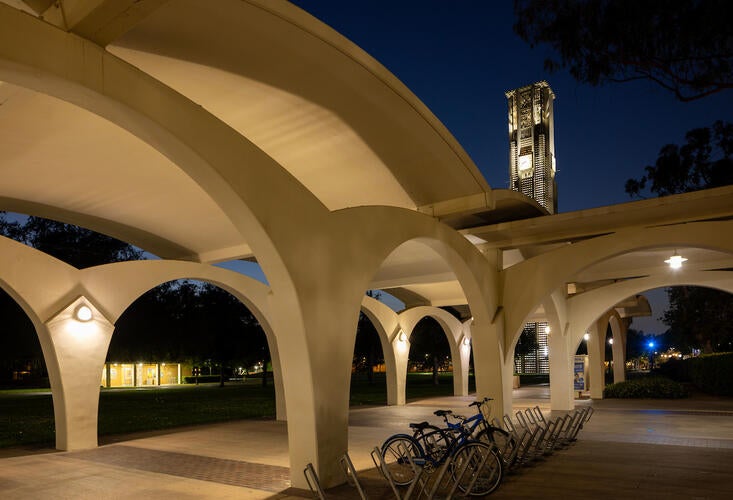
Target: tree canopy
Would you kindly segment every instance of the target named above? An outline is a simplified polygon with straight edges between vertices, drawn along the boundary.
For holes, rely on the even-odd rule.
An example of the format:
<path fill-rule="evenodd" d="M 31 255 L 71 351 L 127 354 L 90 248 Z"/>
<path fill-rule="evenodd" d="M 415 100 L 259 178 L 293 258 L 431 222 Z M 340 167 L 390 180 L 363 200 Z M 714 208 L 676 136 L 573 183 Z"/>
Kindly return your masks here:
<path fill-rule="evenodd" d="M 551 72 L 566 67 L 572 76 L 580 82 L 596 85 L 604 83 L 645 79 L 653 82 L 672 92 L 680 101 L 690 101 L 733 87 L 733 25 L 730 21 L 733 10 L 728 0 L 515 0 L 515 32 L 532 46 L 547 43 L 558 55 L 546 59 L 545 68 Z"/>
<path fill-rule="evenodd" d="M 645 167 L 646 174 L 638 179 L 626 180 L 625 189 L 630 196 L 642 197 L 646 190 L 659 196 L 670 195 L 733 184 L 733 124 L 717 120 L 711 127 L 698 128 L 688 131 L 685 137 L 686 142 L 682 145 L 668 144 L 662 147 L 655 164 Z"/>

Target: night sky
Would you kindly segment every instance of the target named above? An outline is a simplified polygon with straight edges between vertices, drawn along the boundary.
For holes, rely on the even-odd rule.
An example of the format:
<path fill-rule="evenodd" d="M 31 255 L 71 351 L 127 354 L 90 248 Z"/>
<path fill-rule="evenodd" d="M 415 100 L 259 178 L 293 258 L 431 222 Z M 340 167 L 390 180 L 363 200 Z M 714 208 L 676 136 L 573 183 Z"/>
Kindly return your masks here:
<path fill-rule="evenodd" d="M 717 119 L 733 121 L 733 90 L 688 103 L 678 102 L 671 93 L 647 82 L 618 83 L 595 87 L 577 83 L 567 72 L 548 74 L 543 68 L 543 61 L 552 51 L 543 45 L 533 49 L 513 33 L 514 16 L 512 1 L 457 0 L 292 0 L 296 4 L 358 45 L 392 72 L 425 103 L 459 141 L 493 188 L 508 188 L 508 152 L 506 91 L 546 79 L 555 93 L 555 144 L 558 174 L 559 211 L 564 212 L 630 201 L 624 190 L 625 180 L 643 175 L 643 167 L 654 163 L 662 146 L 669 143 L 682 143 L 687 130 L 711 125 Z M 661 333 L 667 328 L 657 320 L 665 306 L 665 293 L 660 290 L 648 294 L 654 309 L 654 318 L 635 319 L 633 327 L 649 333 Z"/>

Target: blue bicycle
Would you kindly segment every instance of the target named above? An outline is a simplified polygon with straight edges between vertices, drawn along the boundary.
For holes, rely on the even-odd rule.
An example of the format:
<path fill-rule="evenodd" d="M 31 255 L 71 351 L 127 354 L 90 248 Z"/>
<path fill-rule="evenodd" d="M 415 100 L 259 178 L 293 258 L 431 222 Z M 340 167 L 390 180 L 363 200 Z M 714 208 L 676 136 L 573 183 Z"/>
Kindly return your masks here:
<path fill-rule="evenodd" d="M 450 424 L 447 417 L 453 413 L 445 410 L 438 410 L 435 414 L 443 417 L 449 426 L 444 430 L 426 422 L 410 424 L 415 434 L 396 434 L 387 439 L 382 446 L 382 455 L 396 485 L 405 486 L 415 481 L 416 473 L 411 461 L 417 459 L 425 469 L 436 469 L 451 457 L 450 470 L 454 481 L 463 493 L 473 496 L 482 496 L 490 494 L 499 486 L 503 477 L 503 460 L 496 446 L 492 443 L 476 440 L 472 435 L 482 421 L 477 417 L 471 417 L 470 424 Z M 460 421 L 464 423 L 470 420 L 465 418 Z M 484 402 L 477 402 L 471 405 L 479 405 Z"/>

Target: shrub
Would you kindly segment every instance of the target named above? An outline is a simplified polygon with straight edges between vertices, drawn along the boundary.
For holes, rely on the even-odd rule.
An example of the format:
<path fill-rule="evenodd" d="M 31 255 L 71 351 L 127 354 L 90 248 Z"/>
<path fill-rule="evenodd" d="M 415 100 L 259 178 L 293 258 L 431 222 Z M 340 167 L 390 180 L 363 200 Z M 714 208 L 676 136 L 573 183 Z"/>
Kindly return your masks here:
<path fill-rule="evenodd" d="M 639 378 L 614 384 L 607 385 L 604 390 L 604 398 L 644 398 L 667 399 L 674 399 L 687 397 L 687 391 L 682 385 L 667 378 L 658 376 L 650 376 L 652 377 Z"/>
<path fill-rule="evenodd" d="M 717 395 L 733 396 L 733 353 L 719 353 L 717 354 L 709 354 L 683 360 L 670 360 L 659 367 L 658 373 L 679 382 L 692 382 L 695 387 L 705 392 Z"/>
<path fill-rule="evenodd" d="M 702 391 L 718 395 L 722 395 L 733 396 L 733 353 L 721 353 L 719 354 L 709 354 L 686 360 L 689 364 L 689 373 L 690 379 L 694 385 Z"/>

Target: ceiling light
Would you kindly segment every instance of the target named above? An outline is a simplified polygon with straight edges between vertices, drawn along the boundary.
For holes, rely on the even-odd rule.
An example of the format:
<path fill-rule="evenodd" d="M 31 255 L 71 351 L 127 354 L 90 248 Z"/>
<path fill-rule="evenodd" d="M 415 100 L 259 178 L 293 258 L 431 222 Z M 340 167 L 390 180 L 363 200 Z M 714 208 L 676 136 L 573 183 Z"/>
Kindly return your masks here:
<path fill-rule="evenodd" d="M 678 269 L 682 267 L 682 263 L 688 260 L 688 259 L 678 255 L 677 251 L 675 250 L 674 254 L 668 259 L 663 262 L 669 264 L 670 268 L 674 269 Z"/>

